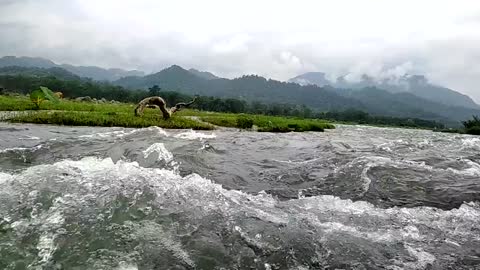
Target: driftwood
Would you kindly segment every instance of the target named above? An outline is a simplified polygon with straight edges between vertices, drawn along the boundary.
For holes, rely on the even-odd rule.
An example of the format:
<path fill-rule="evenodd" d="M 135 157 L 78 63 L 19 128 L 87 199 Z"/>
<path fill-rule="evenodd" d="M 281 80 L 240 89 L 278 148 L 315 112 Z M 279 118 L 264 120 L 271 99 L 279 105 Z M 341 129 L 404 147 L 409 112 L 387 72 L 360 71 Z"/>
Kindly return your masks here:
<path fill-rule="evenodd" d="M 149 107 L 153 107 L 155 106 L 159 108 L 162 114 L 164 119 L 169 119 L 172 115 L 174 113 L 184 107 L 188 107 L 196 101 L 196 97 L 191 101 L 187 103 L 178 103 L 174 106 L 169 109 L 167 109 L 165 100 L 164 99 L 158 96 L 154 96 L 152 97 L 148 97 L 139 102 L 136 107 L 134 111 L 136 116 L 140 116 L 143 115 L 143 112 L 145 108 Z"/>

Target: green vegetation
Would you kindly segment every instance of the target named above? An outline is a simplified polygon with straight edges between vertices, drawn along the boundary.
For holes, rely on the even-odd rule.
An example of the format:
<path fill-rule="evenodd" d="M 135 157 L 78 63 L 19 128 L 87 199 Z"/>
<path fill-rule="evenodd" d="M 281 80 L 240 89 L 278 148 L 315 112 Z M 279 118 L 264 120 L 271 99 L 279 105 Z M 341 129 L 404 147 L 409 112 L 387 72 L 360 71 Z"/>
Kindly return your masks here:
<path fill-rule="evenodd" d="M 243 116 L 238 116 L 236 120 L 236 126 L 243 129 L 248 129 L 252 128 L 254 124 L 254 120 L 250 117 L 246 116 L 241 115 Z"/>
<path fill-rule="evenodd" d="M 465 129 L 465 133 L 475 135 L 480 135 L 480 118 L 477 116 L 473 116 L 473 119 L 466 121 L 463 122 L 464 127 Z"/>
<path fill-rule="evenodd" d="M 193 108 L 203 111 L 256 114 L 276 116 L 285 116 L 301 118 L 317 118 L 340 122 L 376 125 L 436 129 L 443 129 L 444 125 L 439 122 L 414 118 L 403 118 L 384 116 L 374 116 L 360 110 L 350 109 L 344 109 L 344 106 L 337 106 L 327 95 L 322 102 L 331 103 L 334 109 L 327 112 L 316 111 L 307 106 L 288 103 L 275 103 L 276 98 L 267 103 L 257 101 L 249 102 L 242 99 L 199 96 Z M 173 91 L 164 91 L 158 85 L 154 85 L 147 90 L 129 90 L 119 86 L 83 79 L 74 80 L 62 79 L 52 76 L 37 77 L 18 75 L 0 75 L 0 86 L 4 87 L 4 92 L 12 92 L 22 94 L 29 94 L 29 89 L 37 89 L 41 86 L 45 86 L 54 91 L 62 92 L 67 99 L 87 96 L 91 98 L 113 100 L 129 103 L 136 103 L 148 96 L 159 95 L 170 105 L 192 99 L 192 96 Z M 89 110 L 70 103 L 68 106 L 76 108 L 60 108 L 65 106 L 62 101 L 62 105 L 42 104 L 42 109 L 77 110 Z M 15 110 L 19 108 L 28 109 L 35 109 L 24 104 L 18 104 L 13 108 L 8 104 L 0 108 L 0 110 Z M 90 110 L 96 110 L 93 103 L 89 105 Z M 293 99 L 282 99 L 286 101 L 296 103 Z"/>
<path fill-rule="evenodd" d="M 133 111 L 134 105 L 130 104 L 123 103 L 115 104 L 105 103 L 105 104 L 90 102 L 79 102 L 71 100 L 62 100 L 62 102 L 55 103 L 48 101 L 42 102 L 40 109 L 45 110 L 77 111 L 104 112 L 129 112 Z M 0 111 L 14 111 L 37 110 L 36 106 L 32 103 L 28 97 L 20 95 L 0 95 Z"/>
<path fill-rule="evenodd" d="M 412 93 L 393 93 L 373 87 L 362 88 L 354 90 L 334 88 L 328 86 L 320 87 L 312 85 L 301 86 L 297 84 L 270 80 L 257 76 L 245 76 L 231 80 L 227 79 L 208 78 L 174 65 L 160 72 L 142 77 L 136 76 L 127 76 L 111 83 L 93 81 L 89 79 L 79 77 L 61 68 L 53 69 L 34 69 L 11 67 L 0 69 L 0 87 L 10 92 L 29 93 L 31 89 L 37 89 L 40 85 L 63 93 L 66 98 L 85 96 L 98 99 L 102 98 L 124 102 L 137 102 L 153 93 L 159 93 L 169 104 L 176 103 L 176 99 L 183 95 L 201 95 L 203 100 L 196 109 L 220 112 L 243 113 L 290 116 L 306 118 L 322 118 L 322 113 L 336 111 L 340 113 L 352 109 L 369 113 L 371 117 L 367 118 L 365 124 L 430 128 L 442 129 L 440 122 L 451 127 L 460 127 L 462 121 L 473 115 L 480 115 L 479 106 L 467 107 L 455 107 L 421 98 Z M 164 89 L 174 90 L 177 92 L 168 92 Z M 450 104 L 451 97 L 444 102 Z M 378 116 L 387 116 L 381 120 Z"/>
<path fill-rule="evenodd" d="M 246 129 L 250 129 L 255 126 L 258 131 L 270 132 L 309 131 L 321 131 L 334 128 L 333 125 L 321 120 L 280 117 L 248 114 L 218 113 L 193 110 L 185 110 L 177 112 L 170 120 L 164 120 L 161 116 L 158 109 L 146 109 L 142 117 L 137 117 L 133 115 L 134 104 L 121 103 L 117 104 L 84 102 L 65 100 L 61 102 L 54 102 L 46 101 L 42 103 L 41 111 L 29 111 L 36 108 L 26 96 L 0 96 L 0 110 L 19 111 L 28 111 L 24 114 L 20 114 L 9 120 L 13 122 L 80 126 L 103 126 L 138 127 L 158 126 L 162 128 L 208 130 L 214 129 L 213 125 Z"/>
<path fill-rule="evenodd" d="M 46 100 L 50 101 L 54 103 L 58 103 L 59 101 L 58 97 L 49 89 L 45 87 L 41 86 L 40 85 L 40 89 L 35 90 L 30 93 L 30 100 L 35 104 L 36 108 L 40 108 L 41 103 Z"/>
<path fill-rule="evenodd" d="M 480 117 L 476 116 L 473 116 L 472 119 L 465 121 L 462 122 L 463 126 L 463 128 L 455 128 L 443 129 L 439 130 L 440 132 L 447 133 L 456 133 L 465 134 L 476 135 L 480 135 Z"/>
<path fill-rule="evenodd" d="M 316 117 L 323 119 L 334 121 L 337 121 L 345 123 L 353 123 L 369 125 L 380 126 L 390 126 L 410 128 L 444 129 L 446 126 L 439 122 L 415 118 L 402 118 L 386 116 L 375 116 L 359 110 L 350 109 L 343 111 L 332 111 L 321 113 L 316 114 Z"/>
<path fill-rule="evenodd" d="M 297 132 L 312 131 L 324 131 L 324 129 L 334 129 L 335 127 L 331 124 L 321 120 L 313 119 L 305 119 L 281 117 L 260 115 L 241 115 L 221 113 L 216 113 L 214 114 L 200 114 L 200 119 L 205 122 L 220 126 L 243 128 L 251 128 L 255 125 L 260 132 L 288 132 L 293 131 Z"/>
<path fill-rule="evenodd" d="M 158 85 L 154 85 L 147 90 L 132 90 L 102 82 L 97 82 L 80 78 L 74 79 L 70 76 L 66 76 L 60 75 L 48 76 L 0 75 L 0 85 L 4 92 L 23 94 L 29 94 L 31 89 L 37 89 L 41 86 L 63 93 L 66 99 L 58 104 L 51 102 L 41 102 L 40 109 L 49 110 L 105 112 L 123 112 L 128 113 L 134 110 L 132 106 L 144 98 L 153 95 L 160 95 L 170 106 L 177 103 L 192 100 L 193 96 L 173 91 L 165 91 Z M 288 103 L 275 103 L 278 98 L 278 92 L 271 101 L 266 103 L 258 101 L 248 102 L 247 100 L 232 98 L 222 98 L 207 96 L 199 96 L 192 108 L 198 110 L 225 113 L 271 116 L 286 116 L 289 121 L 304 119 L 322 119 L 351 124 L 361 124 L 381 126 L 392 126 L 414 128 L 424 128 L 438 130 L 444 129 L 445 125 L 436 121 L 425 120 L 412 117 L 404 118 L 372 115 L 356 108 L 352 105 L 349 110 L 342 106 L 336 106 L 334 100 L 330 100 L 328 95 L 321 101 L 329 104 L 333 107 L 326 112 L 316 111 L 307 106 Z M 315 123 L 304 123 L 296 125 L 289 122 L 278 123 L 272 120 L 264 121 L 242 118 L 238 120 L 235 116 L 222 119 L 206 119 L 217 125 L 244 128 L 250 128 L 251 124 L 257 126 L 259 130 L 277 130 L 281 131 L 294 130 L 313 130 L 323 128 Z M 0 96 L 0 110 L 30 110 L 39 109 L 31 102 L 24 102 L 17 99 L 13 100 Z M 264 84 L 275 83 L 253 76 L 247 77 L 234 81 L 241 83 L 250 82 L 249 87 L 254 89 L 257 84 Z M 85 96 L 98 99 L 113 100 L 124 103 L 119 104 L 84 102 L 74 102 L 70 100 Z M 281 83 L 275 86 L 281 87 L 286 85 L 296 89 L 297 85 Z M 300 101 L 284 98 L 282 100 L 298 104 Z M 170 70 L 176 74 L 181 71 Z M 237 95 L 243 95 L 240 91 Z M 379 97 L 376 93 L 373 97 Z"/>
<path fill-rule="evenodd" d="M 137 117 L 133 116 L 133 113 L 113 112 L 100 112 L 96 111 L 92 112 L 80 111 L 68 111 L 64 112 L 48 111 L 43 111 L 39 112 L 30 112 L 17 116 L 9 121 L 14 122 L 44 124 L 69 125 L 74 126 L 102 126 L 111 127 L 113 126 L 137 128 L 153 126 L 158 126 L 163 128 L 176 129 L 185 129 L 210 130 L 214 128 L 212 125 L 207 124 L 184 117 L 173 117 L 168 120 L 164 120 L 158 113 L 156 114 L 151 113 L 142 117 Z"/>

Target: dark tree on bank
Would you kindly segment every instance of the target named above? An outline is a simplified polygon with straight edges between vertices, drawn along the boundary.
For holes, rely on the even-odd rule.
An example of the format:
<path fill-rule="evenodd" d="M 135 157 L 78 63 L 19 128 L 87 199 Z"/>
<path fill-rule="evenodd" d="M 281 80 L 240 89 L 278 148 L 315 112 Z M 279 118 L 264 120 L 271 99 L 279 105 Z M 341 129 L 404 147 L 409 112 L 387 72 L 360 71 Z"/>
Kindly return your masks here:
<path fill-rule="evenodd" d="M 466 121 L 462 122 L 464 126 L 465 130 L 466 133 L 469 134 L 476 135 L 480 135 L 480 117 L 476 116 L 473 116 L 473 119 Z"/>
<path fill-rule="evenodd" d="M 148 89 L 148 94 L 151 96 L 159 96 L 160 94 L 161 88 L 157 85 L 155 85 L 149 88 Z"/>

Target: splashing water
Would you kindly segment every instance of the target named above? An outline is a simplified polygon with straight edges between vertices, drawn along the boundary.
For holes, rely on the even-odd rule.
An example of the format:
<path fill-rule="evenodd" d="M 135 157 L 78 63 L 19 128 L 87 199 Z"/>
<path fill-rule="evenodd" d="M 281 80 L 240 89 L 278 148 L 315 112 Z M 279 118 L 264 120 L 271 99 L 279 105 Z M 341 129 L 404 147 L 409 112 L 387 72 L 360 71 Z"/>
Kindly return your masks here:
<path fill-rule="evenodd" d="M 110 131 L 103 129 L 29 126 L 30 130 L 37 130 L 39 140 L 16 140 L 22 131 L 3 132 L 0 157 L 0 269 L 326 269 L 474 269 L 480 267 L 480 251 L 479 156 L 475 149 L 464 145 L 464 137 L 423 131 L 339 126 L 337 130 L 325 133 L 279 134 L 221 131 L 214 135 L 187 131 L 167 131 L 156 128 Z M 381 149 L 387 143 L 391 151 Z"/>

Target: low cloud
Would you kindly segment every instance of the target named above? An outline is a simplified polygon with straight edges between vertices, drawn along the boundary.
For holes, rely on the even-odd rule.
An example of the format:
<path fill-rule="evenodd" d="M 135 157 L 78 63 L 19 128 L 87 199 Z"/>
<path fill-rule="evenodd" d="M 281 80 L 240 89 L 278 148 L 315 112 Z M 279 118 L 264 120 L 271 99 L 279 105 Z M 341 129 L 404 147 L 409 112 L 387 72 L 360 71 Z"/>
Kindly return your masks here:
<path fill-rule="evenodd" d="M 354 80 L 365 74 L 378 78 L 384 78 L 408 74 L 425 74 L 432 82 L 450 87 L 469 95 L 480 102 L 480 69 L 478 65 L 480 58 L 480 3 L 473 1 L 386 1 L 375 0 L 367 1 L 346 0 L 332 1 L 252 1 L 190 1 L 182 0 L 171 3 L 150 0 L 102 1 L 20 0 L 12 1 L 0 0 L 0 55 L 37 56 L 48 58 L 56 62 L 142 70 L 153 72 L 173 64 L 211 71 L 220 76 L 233 77 L 252 73 L 280 80 L 286 80 L 303 72 L 322 71 L 332 77 L 345 75 Z"/>

